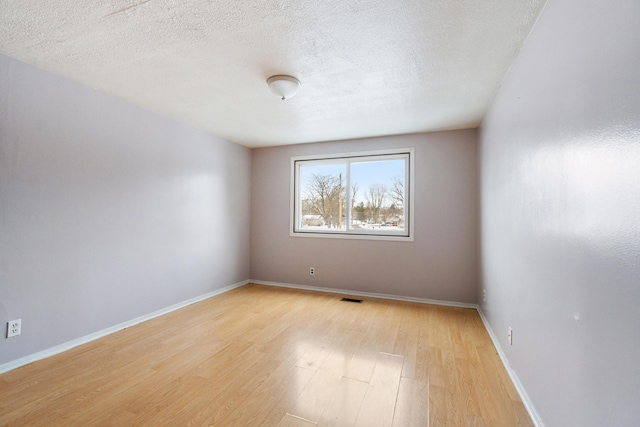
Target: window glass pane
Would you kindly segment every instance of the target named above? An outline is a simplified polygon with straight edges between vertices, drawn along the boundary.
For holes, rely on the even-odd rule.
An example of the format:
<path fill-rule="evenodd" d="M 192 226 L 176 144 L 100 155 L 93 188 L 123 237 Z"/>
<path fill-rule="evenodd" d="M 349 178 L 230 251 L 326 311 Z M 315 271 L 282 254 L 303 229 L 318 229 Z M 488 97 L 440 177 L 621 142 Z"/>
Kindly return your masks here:
<path fill-rule="evenodd" d="M 316 164 L 312 163 L 299 165 L 299 182 L 300 217 L 298 221 L 299 228 L 303 230 L 346 230 L 346 192 L 347 166 L 344 162 L 337 164 Z"/>
<path fill-rule="evenodd" d="M 405 198 L 405 169 L 406 163 L 405 158 L 386 160 L 357 161 L 351 164 L 351 199 L 352 226 L 353 230 L 389 231 L 404 230 L 405 224 L 404 202 Z"/>
<path fill-rule="evenodd" d="M 413 149 L 337 154 L 324 157 L 304 156 L 292 159 L 291 235 L 342 238 L 385 239 L 414 241 L 411 223 L 413 206 L 410 198 L 412 159 Z"/>

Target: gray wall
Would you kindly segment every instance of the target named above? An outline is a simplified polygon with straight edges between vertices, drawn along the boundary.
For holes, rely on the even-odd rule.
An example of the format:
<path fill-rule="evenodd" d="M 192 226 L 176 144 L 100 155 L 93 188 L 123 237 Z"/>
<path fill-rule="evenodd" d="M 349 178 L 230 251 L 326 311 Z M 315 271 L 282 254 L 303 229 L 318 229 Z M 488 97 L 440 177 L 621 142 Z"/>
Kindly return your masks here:
<path fill-rule="evenodd" d="M 0 325 L 14 318 L 22 318 L 23 335 L 10 339 L 0 339 L 0 364 L 28 355 L 249 278 L 250 150 L 228 142 L 7 57 L 0 54 Z"/>
<path fill-rule="evenodd" d="M 373 138 L 348 141 L 254 149 L 252 172 L 251 243 L 251 279 L 258 280 L 423 298 L 472 303 L 476 303 L 477 275 L 477 137 L 475 129 L 414 135 Z M 415 192 L 415 241 L 411 242 L 329 239 L 289 236 L 290 162 L 292 156 L 326 153 L 339 153 L 394 148 L 415 147 Z M 317 273 L 313 277 L 309 275 L 309 267 L 315 267 Z"/>
<path fill-rule="evenodd" d="M 640 24 L 640 1 L 553 0 L 549 1 L 496 98 L 480 129 L 481 184 L 482 286 L 486 289 L 487 301 L 481 305 L 511 364 L 546 426 L 640 426 L 640 262 Z M 506 343 L 507 326 L 514 327 L 513 347 Z"/>

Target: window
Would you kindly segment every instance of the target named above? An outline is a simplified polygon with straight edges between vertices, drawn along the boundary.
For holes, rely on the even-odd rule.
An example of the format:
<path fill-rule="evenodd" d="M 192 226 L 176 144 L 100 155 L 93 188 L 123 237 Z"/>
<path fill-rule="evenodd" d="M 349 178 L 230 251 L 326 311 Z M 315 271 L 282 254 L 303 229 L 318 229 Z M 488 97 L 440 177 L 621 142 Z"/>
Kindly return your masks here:
<path fill-rule="evenodd" d="M 413 216 L 412 201 L 413 148 L 398 150 L 316 156 L 292 157 L 292 213 L 291 236 L 297 236 L 405 240 L 413 240 L 412 220 Z"/>

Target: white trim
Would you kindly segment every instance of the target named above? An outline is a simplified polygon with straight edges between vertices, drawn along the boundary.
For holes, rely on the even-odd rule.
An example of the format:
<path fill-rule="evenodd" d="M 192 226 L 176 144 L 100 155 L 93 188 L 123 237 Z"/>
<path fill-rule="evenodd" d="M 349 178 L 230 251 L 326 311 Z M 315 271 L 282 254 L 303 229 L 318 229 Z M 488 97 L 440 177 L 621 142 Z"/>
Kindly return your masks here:
<path fill-rule="evenodd" d="M 478 312 L 489 335 L 508 374 L 512 381 L 527 411 L 536 427 L 544 427 L 543 421 L 534 406 L 525 389 L 514 370 L 512 369 L 504 352 L 500 344 L 480 306 L 477 307 Z"/>
<path fill-rule="evenodd" d="M 415 238 L 411 237 L 404 236 L 386 235 L 381 234 L 377 235 L 371 234 L 362 234 L 352 233 L 354 234 L 326 231 L 307 231 L 303 232 L 291 232 L 289 236 L 299 238 L 318 238 L 339 239 L 362 240 L 394 241 L 403 242 L 413 242 Z"/>
<path fill-rule="evenodd" d="M 187 300 L 144 315 L 119 324 L 93 333 L 44 350 L 0 365 L 0 374 L 7 372 L 36 361 L 44 359 L 71 349 L 127 328 L 163 315 L 195 303 L 243 286 L 251 282 L 248 280 L 236 283 Z"/>
<path fill-rule="evenodd" d="M 311 160 L 336 159 L 348 157 L 363 157 L 385 155 L 390 155 L 402 153 L 406 153 L 415 148 L 411 147 L 406 147 L 404 148 L 397 148 L 363 151 L 336 153 L 323 154 L 323 153 L 308 155 L 293 156 L 291 160 Z"/>
<path fill-rule="evenodd" d="M 477 304 L 455 302 L 402 296 L 387 294 L 364 292 L 340 289 L 321 287 L 284 283 L 255 280 L 250 280 L 250 283 L 255 284 L 304 290 L 328 293 L 332 293 L 382 299 L 421 303 L 456 307 L 478 309 Z"/>

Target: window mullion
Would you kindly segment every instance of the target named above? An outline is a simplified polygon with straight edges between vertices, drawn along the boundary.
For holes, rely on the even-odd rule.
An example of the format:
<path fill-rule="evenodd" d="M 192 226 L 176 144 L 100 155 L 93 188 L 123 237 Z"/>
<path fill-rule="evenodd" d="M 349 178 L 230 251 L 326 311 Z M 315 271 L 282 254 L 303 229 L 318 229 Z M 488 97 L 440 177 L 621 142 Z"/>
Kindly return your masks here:
<path fill-rule="evenodd" d="M 346 161 L 346 186 L 345 190 L 346 194 L 345 200 L 346 205 L 345 230 L 350 232 L 351 228 L 351 204 L 352 206 L 351 197 L 351 161 Z"/>

